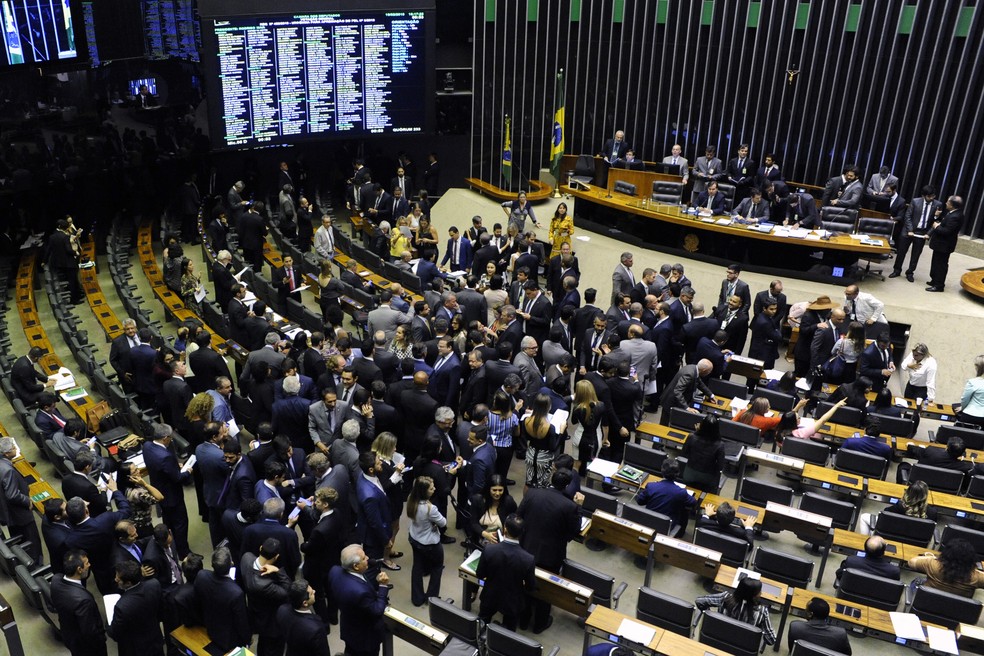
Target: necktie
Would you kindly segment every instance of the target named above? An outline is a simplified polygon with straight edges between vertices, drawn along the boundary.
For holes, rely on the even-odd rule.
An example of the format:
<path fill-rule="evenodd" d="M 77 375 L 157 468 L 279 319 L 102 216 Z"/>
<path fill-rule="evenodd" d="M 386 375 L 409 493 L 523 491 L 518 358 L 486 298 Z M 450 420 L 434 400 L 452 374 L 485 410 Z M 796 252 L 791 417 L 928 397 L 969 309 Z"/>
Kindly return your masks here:
<path fill-rule="evenodd" d="M 136 340 L 132 338 L 128 338 L 130 348 L 134 348 L 139 344 Z"/>
<path fill-rule="evenodd" d="M 56 415 L 55 414 L 51 414 L 52 419 L 58 424 L 58 426 L 63 428 L 65 426 L 66 422 L 61 419 Z"/>
<path fill-rule="evenodd" d="M 706 202 L 705 207 L 709 209 L 711 208 L 712 204 L 713 197 L 712 195 L 708 193 Z"/>
<path fill-rule="evenodd" d="M 726 298 L 726 302 L 730 297 L 734 295 L 735 289 L 735 283 L 730 283 L 728 289 Z"/>
<path fill-rule="evenodd" d="M 889 351 L 886 349 L 882 351 L 885 368 L 887 369 L 889 366 L 890 361 L 889 356 Z"/>
<path fill-rule="evenodd" d="M 398 200 L 394 198 L 393 207 L 391 213 L 392 216 L 396 216 L 397 212 Z"/>
<path fill-rule="evenodd" d="M 528 314 L 530 312 L 533 302 L 533 301 L 528 299 L 525 305 L 524 312 Z"/>
<path fill-rule="evenodd" d="M 170 548 L 169 548 L 164 551 L 168 560 L 171 572 L 172 582 L 177 584 L 181 584 L 183 579 L 180 567 Z"/>
<path fill-rule="evenodd" d="M 142 551 L 138 545 L 135 543 L 128 547 L 129 552 L 138 560 L 136 561 L 142 561 Z"/>
<path fill-rule="evenodd" d="M 447 359 L 446 355 L 440 359 L 435 365 L 434 370 L 436 371 L 440 369 L 445 363 Z"/>
<path fill-rule="evenodd" d="M 381 200 L 381 195 L 377 195 L 375 200 L 374 207 L 377 210 Z"/>
<path fill-rule="evenodd" d="M 630 268 L 626 267 L 623 266 L 628 274 L 629 278 L 633 287 L 635 284 L 634 276 Z"/>
<path fill-rule="evenodd" d="M 295 283 L 293 275 L 292 268 L 288 268 L 287 273 L 288 278 L 289 282 L 289 287 L 290 291 L 294 291 L 295 287 Z"/>
<path fill-rule="evenodd" d="M 929 211 L 931 208 L 931 204 L 924 202 L 924 207 L 923 212 L 918 225 L 917 229 L 922 230 L 926 228 L 928 220 Z"/>
<path fill-rule="evenodd" d="M 452 254 L 451 263 L 457 271 L 459 258 L 458 257 L 459 240 L 454 240 L 452 243 Z"/>
<path fill-rule="evenodd" d="M 344 392 L 343 393 L 343 401 L 348 401 L 351 389 L 352 388 L 345 388 Z"/>
<path fill-rule="evenodd" d="M 592 352 L 591 357 L 592 369 L 597 369 L 598 356 L 594 351 L 599 348 L 603 332 L 596 332 L 593 337 L 591 344 Z"/>
<path fill-rule="evenodd" d="M 673 165 L 677 165 L 678 163 L 678 158 L 675 156 L 674 155 L 673 161 Z"/>
<path fill-rule="evenodd" d="M 399 188 L 400 186 L 401 190 L 405 191 L 404 182 L 404 178 L 402 177 L 401 176 L 398 180 Z"/>
<path fill-rule="evenodd" d="M 852 299 L 851 304 L 851 316 L 852 320 L 856 320 L 857 319 L 856 308 L 856 301 Z"/>

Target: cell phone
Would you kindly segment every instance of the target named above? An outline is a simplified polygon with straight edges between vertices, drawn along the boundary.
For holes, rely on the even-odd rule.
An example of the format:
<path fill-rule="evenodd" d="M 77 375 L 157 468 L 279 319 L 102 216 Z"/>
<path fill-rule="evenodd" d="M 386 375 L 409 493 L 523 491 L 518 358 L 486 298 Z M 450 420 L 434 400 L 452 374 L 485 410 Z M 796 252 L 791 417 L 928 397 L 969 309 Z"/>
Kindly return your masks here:
<path fill-rule="evenodd" d="M 299 515 L 301 510 L 299 507 L 295 507 L 288 517 L 288 520 L 297 518 Z"/>
<path fill-rule="evenodd" d="M 836 604 L 835 607 L 837 613 L 858 619 L 861 617 L 861 610 L 858 608 L 848 606 L 841 604 Z"/>

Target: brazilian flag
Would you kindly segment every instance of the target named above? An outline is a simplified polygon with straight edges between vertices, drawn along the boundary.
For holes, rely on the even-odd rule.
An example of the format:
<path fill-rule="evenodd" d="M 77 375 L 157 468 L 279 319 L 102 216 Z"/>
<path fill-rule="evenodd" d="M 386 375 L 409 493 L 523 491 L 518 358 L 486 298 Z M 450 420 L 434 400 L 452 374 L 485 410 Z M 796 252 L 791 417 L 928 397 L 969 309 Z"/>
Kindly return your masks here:
<path fill-rule="evenodd" d="M 507 114 L 505 117 L 505 126 L 504 141 L 502 153 L 501 170 L 506 189 L 511 189 L 512 173 L 511 127 L 511 120 Z"/>
<path fill-rule="evenodd" d="M 552 134 L 550 170 L 556 181 L 557 185 L 561 184 L 560 172 L 562 159 L 565 150 L 564 137 L 564 121 L 565 109 L 564 76 L 562 68 L 556 76 L 555 110 Z"/>

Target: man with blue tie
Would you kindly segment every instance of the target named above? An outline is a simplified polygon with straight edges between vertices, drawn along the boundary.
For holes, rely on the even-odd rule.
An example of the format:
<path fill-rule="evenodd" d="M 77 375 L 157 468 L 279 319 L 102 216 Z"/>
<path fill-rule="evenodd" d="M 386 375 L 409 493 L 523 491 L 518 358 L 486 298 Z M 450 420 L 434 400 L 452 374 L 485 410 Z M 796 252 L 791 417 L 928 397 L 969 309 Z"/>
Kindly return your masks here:
<path fill-rule="evenodd" d="M 179 557 L 183 558 L 191 552 L 188 540 L 188 517 L 184 497 L 183 485 L 190 479 L 190 471 L 179 467 L 177 458 L 171 447 L 173 428 L 166 424 L 154 424 L 153 441 L 145 442 L 142 451 L 151 482 L 164 496 L 160 503 L 163 522 L 172 530 Z"/>
<path fill-rule="evenodd" d="M 473 251 L 471 242 L 466 238 L 461 235 L 457 227 L 453 226 L 449 229 L 449 237 L 445 254 L 440 263 L 442 267 L 447 266 L 447 271 L 470 271 L 473 257 L 472 252 Z"/>
<path fill-rule="evenodd" d="M 197 460 L 196 464 L 202 477 L 202 487 L 208 516 L 209 532 L 213 548 L 222 540 L 221 517 L 224 509 L 219 500 L 220 495 L 225 485 L 230 469 L 224 458 L 223 447 L 228 435 L 228 429 L 225 425 L 218 422 L 213 421 L 206 423 L 203 430 L 206 441 L 196 447 L 195 453 Z"/>
<path fill-rule="evenodd" d="M 434 366 L 434 370 L 429 379 L 428 393 L 440 404 L 455 407 L 457 403 L 461 377 L 461 365 L 460 360 L 453 350 L 453 340 L 447 336 L 439 338 L 437 345 L 438 358 Z"/>
<path fill-rule="evenodd" d="M 374 452 L 362 452 L 359 457 L 359 464 L 362 474 L 355 481 L 357 503 L 359 536 L 366 552 L 374 559 L 382 559 L 386 548 L 392 546 L 391 524 L 392 520 L 389 501 L 377 476 L 381 468 L 378 457 Z"/>
<path fill-rule="evenodd" d="M 360 545 L 350 545 L 341 551 L 341 565 L 334 566 L 329 573 L 329 583 L 332 595 L 340 613 L 340 635 L 345 644 L 345 656 L 378 656 L 382 636 L 384 631 L 383 614 L 388 604 L 389 578 L 385 572 L 377 573 L 374 583 L 367 574 L 370 562 L 366 553 Z"/>

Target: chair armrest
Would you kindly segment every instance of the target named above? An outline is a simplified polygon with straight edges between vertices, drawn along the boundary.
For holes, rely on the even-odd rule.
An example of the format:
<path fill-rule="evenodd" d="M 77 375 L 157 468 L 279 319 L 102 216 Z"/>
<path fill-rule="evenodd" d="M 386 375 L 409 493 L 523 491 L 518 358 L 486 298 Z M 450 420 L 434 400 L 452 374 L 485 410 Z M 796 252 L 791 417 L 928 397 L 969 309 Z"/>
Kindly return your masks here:
<path fill-rule="evenodd" d="M 549 652 L 548 652 L 547 656 L 557 656 L 560 652 L 560 647 L 558 646 L 553 646 Z"/>
<path fill-rule="evenodd" d="M 612 608 L 617 609 L 618 602 L 621 596 L 627 588 L 628 583 L 624 581 L 617 586 L 612 595 Z"/>

